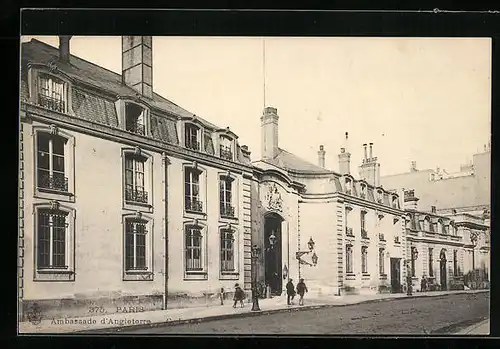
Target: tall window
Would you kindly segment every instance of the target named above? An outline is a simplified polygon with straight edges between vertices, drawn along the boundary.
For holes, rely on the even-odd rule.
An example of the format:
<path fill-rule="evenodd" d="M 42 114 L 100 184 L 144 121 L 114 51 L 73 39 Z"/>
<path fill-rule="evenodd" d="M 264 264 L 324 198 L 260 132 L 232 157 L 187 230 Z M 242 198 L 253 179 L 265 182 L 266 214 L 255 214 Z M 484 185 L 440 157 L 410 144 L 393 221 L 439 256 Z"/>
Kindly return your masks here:
<path fill-rule="evenodd" d="M 410 251 L 411 255 L 410 254 L 411 260 L 411 276 L 414 277 L 415 277 L 416 273 L 415 270 L 415 256 L 414 258 L 415 252 L 416 247 L 411 247 Z"/>
<path fill-rule="evenodd" d="M 63 192 L 68 192 L 68 179 L 65 174 L 65 147 L 66 139 L 59 136 L 52 135 L 44 132 L 39 132 L 37 135 L 37 182 L 38 188 L 48 189 Z"/>
<path fill-rule="evenodd" d="M 361 211 L 360 217 L 361 223 L 361 235 L 363 238 L 367 238 L 366 223 L 366 213 L 365 211 Z"/>
<path fill-rule="evenodd" d="M 37 250 L 38 254 L 37 259 L 37 265 L 39 269 L 56 269 L 67 268 L 66 255 L 67 254 L 66 247 L 68 223 L 67 220 L 68 214 L 65 212 L 57 210 L 43 209 L 38 209 L 37 230 Z"/>
<path fill-rule="evenodd" d="M 382 275 L 386 274 L 385 273 L 385 261 L 384 257 L 385 253 L 385 249 L 384 248 L 380 248 L 379 251 L 379 273 Z"/>
<path fill-rule="evenodd" d="M 454 250 L 453 253 L 453 264 L 454 272 L 454 276 L 457 276 L 458 274 L 458 265 L 457 250 Z"/>
<path fill-rule="evenodd" d="M 185 207 L 186 211 L 197 212 L 202 212 L 203 208 L 202 203 L 200 199 L 200 173 L 197 169 L 191 168 L 186 168 L 185 173 Z"/>
<path fill-rule="evenodd" d="M 66 101 L 64 87 L 64 83 L 57 79 L 50 76 L 41 75 L 39 78 L 39 87 L 38 100 L 40 105 L 46 108 L 54 110 L 60 112 L 65 112 L 66 108 Z"/>
<path fill-rule="evenodd" d="M 233 156 L 231 144 L 232 142 L 230 138 L 225 137 L 221 136 L 220 139 L 220 157 L 229 160 L 233 160 Z"/>
<path fill-rule="evenodd" d="M 352 245 L 346 245 L 346 273 L 353 273 L 353 256 Z"/>
<path fill-rule="evenodd" d="M 145 188 L 145 165 L 146 159 L 136 156 L 129 154 L 127 154 L 125 158 L 125 199 L 130 202 L 147 203 L 148 201 L 148 194 Z"/>
<path fill-rule="evenodd" d="M 194 226 L 187 226 L 185 233 L 185 261 L 186 271 L 203 271 L 202 256 L 202 236 L 201 232 L 200 227 Z"/>
<path fill-rule="evenodd" d="M 423 230 L 426 231 L 433 231 L 431 230 L 430 221 L 428 217 L 427 217 L 426 217 L 423 222 Z"/>
<path fill-rule="evenodd" d="M 138 134 L 142 135 L 146 135 L 145 128 L 145 116 L 144 118 L 145 110 L 138 105 L 131 103 L 127 103 L 125 109 L 125 127 L 127 131 Z"/>
<path fill-rule="evenodd" d="M 361 185 L 361 190 L 360 197 L 364 199 L 366 199 L 366 187 L 365 185 Z"/>
<path fill-rule="evenodd" d="M 220 184 L 220 212 L 221 216 L 228 217 L 234 217 L 235 211 L 232 205 L 232 178 L 225 176 L 221 177 L 219 182 Z"/>
<path fill-rule="evenodd" d="M 145 221 L 133 219 L 126 219 L 125 240 L 125 266 L 126 270 L 147 270 L 146 257 L 146 239 L 147 229 Z"/>
<path fill-rule="evenodd" d="M 362 261 L 361 259 L 362 268 L 362 272 L 363 274 L 367 274 L 368 272 L 368 262 L 367 257 L 368 247 L 366 246 L 362 246 L 361 249 L 361 253 Z"/>
<path fill-rule="evenodd" d="M 428 259 L 428 272 L 430 277 L 433 277 L 433 248 L 429 248 L 428 254 L 429 252 Z"/>
<path fill-rule="evenodd" d="M 345 182 L 346 194 L 351 195 L 352 195 L 352 183 L 350 179 L 348 178 L 346 178 Z"/>
<path fill-rule="evenodd" d="M 231 272 L 235 270 L 234 251 L 234 232 L 228 229 L 223 229 L 220 236 L 221 240 L 221 272 Z"/>
<path fill-rule="evenodd" d="M 197 126 L 190 124 L 186 124 L 185 127 L 185 144 L 186 148 L 187 148 L 198 151 L 200 150 L 200 142 L 198 138 L 198 132 L 199 128 Z"/>
<path fill-rule="evenodd" d="M 377 192 L 377 202 L 379 203 L 383 203 L 383 192 L 379 190 Z"/>

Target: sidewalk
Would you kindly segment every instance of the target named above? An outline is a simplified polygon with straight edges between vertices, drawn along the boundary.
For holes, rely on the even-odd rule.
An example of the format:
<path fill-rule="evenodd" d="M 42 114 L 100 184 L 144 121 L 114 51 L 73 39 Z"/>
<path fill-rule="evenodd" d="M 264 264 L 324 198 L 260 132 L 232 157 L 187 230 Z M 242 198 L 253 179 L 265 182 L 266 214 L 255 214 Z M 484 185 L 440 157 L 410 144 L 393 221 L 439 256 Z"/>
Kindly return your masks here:
<path fill-rule="evenodd" d="M 458 335 L 489 335 L 490 333 L 490 320 L 488 319 L 468 327 L 456 333 Z"/>
<path fill-rule="evenodd" d="M 208 321 L 234 317 L 241 317 L 268 314 L 280 312 L 305 310 L 381 301 L 387 301 L 393 299 L 403 299 L 441 296 L 450 294 L 490 292 L 487 290 L 475 290 L 473 291 L 443 291 L 416 293 L 411 297 L 404 294 L 382 294 L 338 296 L 314 296 L 306 297 L 304 306 L 298 306 L 296 300 L 295 305 L 287 306 L 286 301 L 286 296 L 281 296 L 268 299 L 259 299 L 260 311 L 251 311 L 252 303 L 246 302 L 244 308 L 232 308 L 232 302 L 227 299 L 224 305 L 204 307 L 173 309 L 124 314 L 113 314 L 85 317 L 78 317 L 62 319 L 44 319 L 38 324 L 33 324 L 29 322 L 19 322 L 19 334 L 38 333 L 66 333 L 105 330 L 117 332 L 124 328 L 139 328 L 181 324 L 182 323 Z"/>

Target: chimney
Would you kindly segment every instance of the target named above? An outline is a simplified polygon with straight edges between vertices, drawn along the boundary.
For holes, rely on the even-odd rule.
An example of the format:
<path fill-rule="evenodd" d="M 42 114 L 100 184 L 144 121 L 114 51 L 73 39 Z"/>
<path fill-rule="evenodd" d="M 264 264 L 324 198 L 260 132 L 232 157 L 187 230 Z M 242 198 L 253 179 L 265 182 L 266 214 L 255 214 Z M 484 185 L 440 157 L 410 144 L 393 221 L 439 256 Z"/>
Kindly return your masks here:
<path fill-rule="evenodd" d="M 431 213 L 436 213 L 436 206 L 432 205 L 434 206 L 431 206 Z"/>
<path fill-rule="evenodd" d="M 59 36 L 59 58 L 62 62 L 69 63 L 70 55 L 70 40 L 72 36 Z"/>
<path fill-rule="evenodd" d="M 350 174 L 350 158 L 351 154 L 349 153 L 347 144 L 348 142 L 348 132 L 346 132 L 345 135 L 345 141 L 344 145 L 341 149 L 339 156 L 339 169 L 340 173 L 344 175 L 346 174 Z"/>
<path fill-rule="evenodd" d="M 403 190 L 404 192 L 404 208 L 405 210 L 409 210 L 416 211 L 417 209 L 419 199 L 414 195 L 414 190 Z"/>
<path fill-rule="evenodd" d="M 122 82 L 135 90 L 143 96 L 151 99 L 153 95 L 152 70 L 152 36 L 122 36 Z"/>
<path fill-rule="evenodd" d="M 261 119 L 261 154 L 263 159 L 273 159 L 278 153 L 278 118 L 277 109 L 272 107 L 266 107 L 263 112 Z"/>
<path fill-rule="evenodd" d="M 322 145 L 319 146 L 318 157 L 318 163 L 319 167 L 325 168 L 325 153 L 324 146 Z"/>
<path fill-rule="evenodd" d="M 363 144 L 365 157 L 359 169 L 360 178 L 365 180 L 371 185 L 376 187 L 380 185 L 380 165 L 377 161 L 377 157 L 373 157 L 373 143 L 369 143 L 370 148 L 369 151 L 369 158 L 367 152 L 367 144 Z"/>

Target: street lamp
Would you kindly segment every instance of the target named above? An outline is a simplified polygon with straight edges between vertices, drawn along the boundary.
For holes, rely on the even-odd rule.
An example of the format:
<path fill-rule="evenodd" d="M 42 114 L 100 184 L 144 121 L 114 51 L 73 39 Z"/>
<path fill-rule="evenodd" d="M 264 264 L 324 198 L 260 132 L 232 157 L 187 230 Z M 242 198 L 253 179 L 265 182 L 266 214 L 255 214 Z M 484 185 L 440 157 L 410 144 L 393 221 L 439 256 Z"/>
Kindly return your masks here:
<path fill-rule="evenodd" d="M 470 238 L 472 246 L 473 246 L 472 255 L 472 267 L 474 274 L 475 272 L 475 248 L 477 245 L 478 237 L 478 233 L 476 232 L 471 232 L 470 234 Z"/>
<path fill-rule="evenodd" d="M 314 251 L 315 243 L 311 236 L 307 244 L 308 246 L 309 251 L 297 251 L 296 254 L 296 259 L 298 260 L 299 264 L 299 278 L 301 277 L 300 272 L 300 264 L 305 264 L 311 266 L 316 266 L 318 261 L 318 257 Z M 311 253 L 312 252 L 313 253 L 311 257 L 312 263 L 307 262 L 302 259 L 301 258 L 302 255 Z"/>
<path fill-rule="evenodd" d="M 414 275 L 415 266 L 415 262 L 418 258 L 418 251 L 416 247 L 411 247 L 410 260 L 409 260 L 411 264 L 409 266 L 407 263 L 407 295 L 412 295 L 412 278 Z"/>
<path fill-rule="evenodd" d="M 260 253 L 260 249 L 257 245 L 253 245 L 251 251 L 252 269 L 253 273 L 252 282 L 252 298 L 253 300 L 252 311 L 260 311 L 257 292 L 257 261 L 259 257 Z"/>

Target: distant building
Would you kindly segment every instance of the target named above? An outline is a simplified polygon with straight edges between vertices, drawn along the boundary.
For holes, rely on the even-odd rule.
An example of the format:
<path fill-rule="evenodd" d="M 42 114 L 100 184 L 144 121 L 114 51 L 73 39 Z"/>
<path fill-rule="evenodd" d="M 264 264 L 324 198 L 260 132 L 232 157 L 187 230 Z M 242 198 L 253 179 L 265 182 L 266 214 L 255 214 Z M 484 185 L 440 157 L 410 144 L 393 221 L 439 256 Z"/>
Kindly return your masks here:
<path fill-rule="evenodd" d="M 405 255 L 404 213 L 401 207 L 399 193 L 386 191 L 379 183 L 379 165 L 372 153 L 371 143 L 369 156 L 365 144 L 365 156 L 361 165 L 359 179 L 352 176 L 350 168 L 350 154 L 346 146 L 342 147 L 339 157 L 341 173 L 337 173 L 324 168 L 326 151 L 322 145 L 318 152 L 318 165 L 314 165 L 279 147 L 278 138 L 278 118 L 277 109 L 267 106 L 261 119 L 262 151 L 261 160 L 254 162 L 256 177 L 253 187 L 259 199 L 254 201 L 253 212 L 253 238 L 265 252 L 260 259 L 259 280 L 269 285 L 277 295 L 283 291 L 287 278 L 297 281 L 300 277 L 305 278 L 310 291 L 325 294 L 399 292 L 406 273 L 402 267 Z"/>

